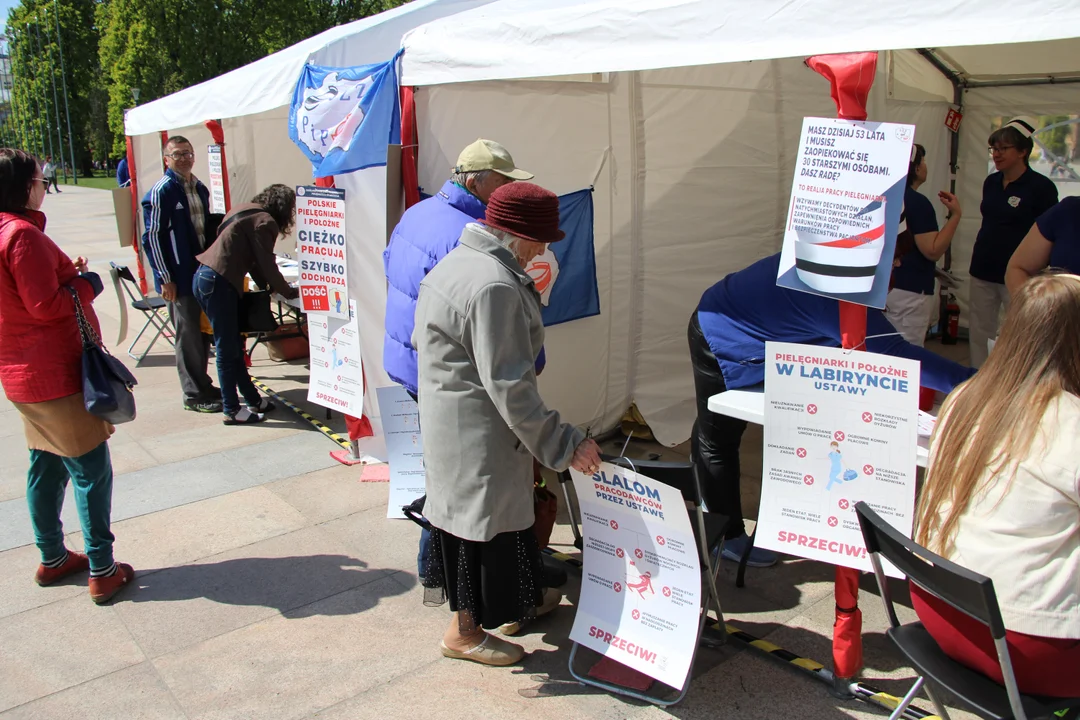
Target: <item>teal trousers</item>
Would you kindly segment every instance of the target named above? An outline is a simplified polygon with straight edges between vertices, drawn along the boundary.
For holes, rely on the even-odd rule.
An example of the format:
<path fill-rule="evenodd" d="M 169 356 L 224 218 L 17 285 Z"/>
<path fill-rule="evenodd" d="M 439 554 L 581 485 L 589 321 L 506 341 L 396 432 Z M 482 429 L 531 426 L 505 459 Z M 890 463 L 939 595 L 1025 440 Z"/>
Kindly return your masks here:
<path fill-rule="evenodd" d="M 36 543 L 44 563 L 62 557 L 65 551 L 61 513 L 68 480 L 72 480 L 76 505 L 83 532 L 85 551 L 89 558 L 91 571 L 109 570 L 113 563 L 113 547 L 114 537 L 111 531 L 111 502 L 113 475 L 108 443 L 103 441 L 99 446 L 82 456 L 70 458 L 39 450 L 31 450 L 27 489 L 27 500 Z"/>

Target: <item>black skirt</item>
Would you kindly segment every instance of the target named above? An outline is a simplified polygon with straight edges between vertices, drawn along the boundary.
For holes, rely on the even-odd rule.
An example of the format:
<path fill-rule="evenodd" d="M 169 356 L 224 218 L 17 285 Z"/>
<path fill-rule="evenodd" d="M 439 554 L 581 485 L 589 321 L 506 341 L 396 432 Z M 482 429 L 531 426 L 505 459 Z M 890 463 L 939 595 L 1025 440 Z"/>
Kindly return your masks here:
<path fill-rule="evenodd" d="M 425 591 L 424 604 L 430 606 L 441 605 L 449 601 L 451 610 L 459 613 L 459 621 L 462 632 L 471 632 L 477 628 L 494 629 L 506 623 L 524 621 L 535 616 L 536 608 L 542 604 L 543 563 L 533 529 L 502 533 L 485 542 L 464 540 L 436 528 L 431 529 L 431 546 L 424 581 Z"/>

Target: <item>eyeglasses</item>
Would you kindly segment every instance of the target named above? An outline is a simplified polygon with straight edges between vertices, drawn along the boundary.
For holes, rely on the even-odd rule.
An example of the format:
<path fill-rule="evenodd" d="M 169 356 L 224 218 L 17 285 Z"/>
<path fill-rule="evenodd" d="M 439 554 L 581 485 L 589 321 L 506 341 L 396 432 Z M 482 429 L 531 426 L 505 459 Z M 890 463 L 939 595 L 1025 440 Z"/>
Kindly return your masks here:
<path fill-rule="evenodd" d="M 1017 147 L 1013 145 L 999 145 L 997 146 L 992 146 L 988 147 L 988 151 L 991 155 L 998 154 L 1004 154 L 1008 150 Z"/>
<path fill-rule="evenodd" d="M 182 152 L 175 152 L 166 156 L 176 160 L 187 159 L 194 158 L 194 153 L 190 151 L 186 151 Z"/>
<path fill-rule="evenodd" d="M 34 177 L 30 179 L 32 180 L 30 181 L 36 182 L 40 182 L 44 183 L 48 181 L 43 177 Z"/>

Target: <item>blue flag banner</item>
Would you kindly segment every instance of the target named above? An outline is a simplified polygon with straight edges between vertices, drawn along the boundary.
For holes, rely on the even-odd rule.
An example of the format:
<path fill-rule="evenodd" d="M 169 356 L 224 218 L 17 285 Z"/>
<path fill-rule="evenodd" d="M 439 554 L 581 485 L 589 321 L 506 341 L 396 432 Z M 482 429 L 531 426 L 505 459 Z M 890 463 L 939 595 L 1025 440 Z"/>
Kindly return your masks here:
<path fill-rule="evenodd" d="M 534 259 L 525 270 L 533 279 L 541 298 L 544 325 L 549 326 L 600 314 L 600 307 L 595 265 L 592 188 L 560 196 L 560 228 L 567 234 L 563 240 L 550 244 L 543 254 Z M 432 197 L 421 190 L 420 197 L 424 201 Z"/>
<path fill-rule="evenodd" d="M 289 136 L 313 163 L 313 177 L 320 178 L 386 164 L 387 144 L 400 144 L 400 120 L 395 56 L 390 62 L 346 68 L 305 65 L 296 86 L 289 116 Z"/>
<path fill-rule="evenodd" d="M 533 279 L 541 297 L 544 326 L 549 326 L 600 314 L 600 307 L 595 263 L 592 189 L 588 189 L 560 196 L 560 228 L 567 234 L 563 240 L 549 244 L 544 253 L 534 259 L 526 270 Z"/>

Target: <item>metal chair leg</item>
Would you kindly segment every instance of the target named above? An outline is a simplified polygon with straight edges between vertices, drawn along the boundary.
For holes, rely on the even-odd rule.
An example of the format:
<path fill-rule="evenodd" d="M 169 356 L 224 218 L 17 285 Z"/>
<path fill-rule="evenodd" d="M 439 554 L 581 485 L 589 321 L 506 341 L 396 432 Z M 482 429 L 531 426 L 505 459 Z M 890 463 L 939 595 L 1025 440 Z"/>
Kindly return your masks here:
<path fill-rule="evenodd" d="M 951 720 L 950 716 L 943 702 L 942 703 L 937 693 L 930 685 L 926 685 L 925 690 L 933 705 L 937 714 L 941 720 Z"/>
<path fill-rule="evenodd" d="M 749 558 L 754 546 L 754 541 L 756 534 L 756 526 L 754 533 L 748 535 L 747 542 L 742 555 L 740 558 L 735 585 L 738 589 L 744 587 L 745 583 L 745 574 Z"/>
<path fill-rule="evenodd" d="M 903 716 L 907 708 L 911 703 L 922 687 L 925 681 L 923 677 L 919 676 L 916 681 L 902 699 L 899 704 L 894 710 L 890 716 L 889 720 L 900 720 Z"/>

